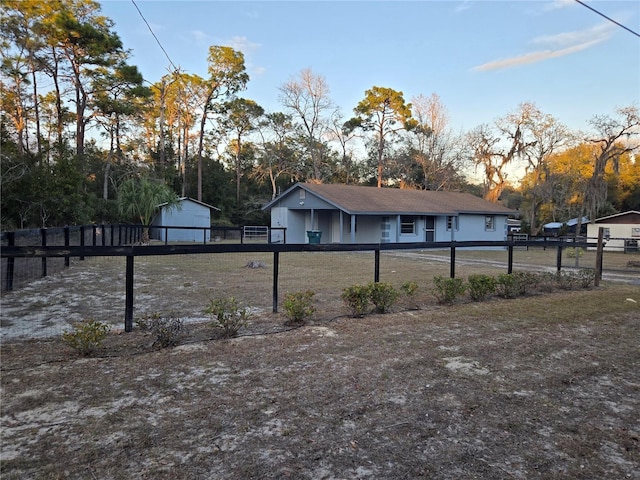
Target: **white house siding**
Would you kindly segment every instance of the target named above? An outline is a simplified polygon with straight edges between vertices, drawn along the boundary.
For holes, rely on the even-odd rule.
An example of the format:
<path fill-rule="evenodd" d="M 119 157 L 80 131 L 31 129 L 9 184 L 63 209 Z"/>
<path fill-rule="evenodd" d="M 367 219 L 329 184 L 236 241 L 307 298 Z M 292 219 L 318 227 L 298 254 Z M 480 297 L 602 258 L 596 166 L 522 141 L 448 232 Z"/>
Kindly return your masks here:
<path fill-rule="evenodd" d="M 640 245 L 640 235 L 633 236 L 634 230 L 640 228 L 640 224 L 601 223 L 592 223 L 587 225 L 587 236 L 589 240 L 597 239 L 598 235 L 598 231 L 600 227 L 608 230 L 609 238 L 605 237 L 605 243 L 604 250 L 623 252 L 625 249 L 625 239 L 630 239 L 637 240 Z M 597 247 L 589 247 L 589 250 L 595 250 Z"/>

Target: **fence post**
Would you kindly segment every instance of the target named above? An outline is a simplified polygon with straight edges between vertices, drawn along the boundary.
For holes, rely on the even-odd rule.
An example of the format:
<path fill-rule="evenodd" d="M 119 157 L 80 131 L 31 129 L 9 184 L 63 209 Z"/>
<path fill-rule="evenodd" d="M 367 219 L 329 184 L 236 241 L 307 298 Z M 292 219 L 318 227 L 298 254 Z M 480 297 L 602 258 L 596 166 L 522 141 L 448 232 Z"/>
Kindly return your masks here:
<path fill-rule="evenodd" d="M 451 246 L 450 263 L 450 278 L 455 278 L 455 264 L 456 252 L 456 248 L 454 243 L 453 242 Z"/>
<path fill-rule="evenodd" d="M 93 224 L 95 225 L 92 225 L 92 246 L 96 246 L 97 244 L 97 225 Z"/>
<path fill-rule="evenodd" d="M 514 248 L 512 243 L 508 247 L 508 274 L 511 274 L 513 270 L 513 254 Z"/>
<path fill-rule="evenodd" d="M 64 238 L 64 246 L 67 247 L 70 245 L 70 234 L 69 227 L 65 226 L 63 230 Z M 70 257 L 65 255 L 64 260 L 64 265 L 65 267 L 69 267 L 70 263 Z"/>
<path fill-rule="evenodd" d="M 557 251 L 557 256 L 556 263 L 557 271 L 559 272 L 561 271 L 562 263 L 562 248 L 563 248 L 561 244 L 558 244 Z"/>
<path fill-rule="evenodd" d="M 126 258 L 126 277 L 125 296 L 126 294 L 125 303 L 125 313 L 124 326 L 125 332 L 131 332 L 133 328 L 133 298 L 134 266 L 134 256 L 128 255 Z"/>
<path fill-rule="evenodd" d="M 102 245 L 103 246 L 107 245 L 106 244 L 106 231 L 105 226 L 103 223 L 101 226 Z"/>
<path fill-rule="evenodd" d="M 279 264 L 279 252 L 275 251 L 274 253 L 273 268 L 273 313 L 278 313 L 278 286 Z"/>
<path fill-rule="evenodd" d="M 374 250 L 374 282 L 377 283 L 380 281 L 380 250 L 379 248 Z"/>
<path fill-rule="evenodd" d="M 594 286 L 599 286 L 600 281 L 602 278 L 603 254 L 604 240 L 604 227 L 599 227 L 598 231 L 597 250 L 596 252 L 595 269 Z"/>
<path fill-rule="evenodd" d="M 5 291 L 12 291 L 13 289 L 14 268 L 15 264 L 15 259 L 16 258 L 12 257 L 7 258 L 7 262 L 5 274 Z M 15 246 L 15 232 L 7 232 L 7 246 Z"/>
<path fill-rule="evenodd" d="M 111 224 L 109 225 L 110 237 L 110 241 L 109 245 L 112 246 L 114 245 L 114 231 L 113 224 Z"/>
<path fill-rule="evenodd" d="M 80 246 L 84 246 L 85 244 L 85 228 L 84 226 L 80 226 Z M 79 258 L 80 260 L 84 260 L 85 258 L 84 256 L 80 256 Z"/>
<path fill-rule="evenodd" d="M 43 256 L 41 260 L 42 267 L 41 272 L 41 276 L 46 278 L 47 274 L 47 260 L 46 256 Z M 41 228 L 41 245 L 46 248 L 47 242 L 47 229 L 45 228 Z"/>
<path fill-rule="evenodd" d="M 118 224 L 118 246 L 121 246 L 122 244 L 122 224 Z"/>

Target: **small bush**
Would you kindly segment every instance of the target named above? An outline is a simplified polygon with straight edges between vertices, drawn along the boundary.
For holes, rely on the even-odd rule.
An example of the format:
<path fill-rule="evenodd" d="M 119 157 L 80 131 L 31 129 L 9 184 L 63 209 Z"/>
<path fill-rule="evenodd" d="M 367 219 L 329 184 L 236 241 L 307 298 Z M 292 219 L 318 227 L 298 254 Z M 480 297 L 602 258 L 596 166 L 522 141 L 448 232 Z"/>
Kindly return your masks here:
<path fill-rule="evenodd" d="M 494 277 L 483 274 L 476 274 L 472 275 L 469 275 L 467 281 L 467 287 L 470 297 L 475 301 L 482 301 L 495 292 L 496 286 L 496 281 Z"/>
<path fill-rule="evenodd" d="M 418 289 L 418 283 L 411 281 L 405 281 L 401 286 L 401 292 L 410 300 L 411 304 L 411 308 L 418 308 L 418 307 L 415 301 L 415 297 Z"/>
<path fill-rule="evenodd" d="M 184 324 L 183 320 L 171 312 L 169 315 L 165 316 L 158 314 L 153 315 L 149 321 L 147 327 L 150 332 L 155 336 L 155 340 L 152 346 L 158 346 L 162 348 L 165 348 L 177 345 L 184 332 Z"/>
<path fill-rule="evenodd" d="M 501 274 L 496 277 L 496 291 L 498 295 L 504 298 L 514 298 L 521 294 L 521 284 L 519 276 L 511 274 Z"/>
<path fill-rule="evenodd" d="M 536 289 L 538 284 L 539 280 L 538 276 L 534 273 L 530 272 L 515 272 L 512 274 L 517 280 L 518 295 L 525 295 Z"/>
<path fill-rule="evenodd" d="M 582 288 L 587 289 L 595 284 L 595 272 L 590 269 L 582 269 L 577 272 L 577 282 Z"/>
<path fill-rule="evenodd" d="M 556 274 L 549 272 L 541 272 L 537 274 L 537 283 L 536 288 L 541 292 L 545 293 L 549 293 L 553 291 L 556 287 Z"/>
<path fill-rule="evenodd" d="M 153 312 L 155 313 L 145 314 L 140 317 L 138 317 L 134 320 L 138 328 L 142 331 L 147 331 L 151 330 L 151 326 L 153 322 L 158 320 L 162 316 L 160 312 Z"/>
<path fill-rule="evenodd" d="M 350 310 L 353 317 L 361 317 L 365 315 L 368 309 L 370 300 L 369 287 L 364 285 L 354 285 L 344 289 L 341 296 L 342 300 L 346 303 Z"/>
<path fill-rule="evenodd" d="M 73 325 L 73 331 L 64 333 L 62 337 L 65 344 L 66 344 L 84 356 L 89 356 L 98 348 L 110 330 L 110 326 L 108 324 L 89 319 Z"/>
<path fill-rule="evenodd" d="M 565 249 L 566 254 L 568 258 L 571 258 L 582 257 L 584 253 L 584 249 L 580 247 L 570 247 Z"/>
<path fill-rule="evenodd" d="M 239 330 L 246 326 L 249 316 L 248 310 L 244 307 L 240 307 L 238 302 L 234 297 L 211 300 L 208 306 L 205 310 L 206 313 L 212 316 L 212 325 L 218 330 L 224 338 L 231 338 L 237 336 Z"/>
<path fill-rule="evenodd" d="M 368 284 L 370 302 L 374 304 L 376 313 L 384 313 L 388 312 L 390 308 L 398 300 L 399 293 L 391 284 L 378 282 Z"/>
<path fill-rule="evenodd" d="M 288 318 L 290 323 L 301 324 L 305 322 L 306 318 L 310 317 L 316 310 L 312 303 L 315 292 L 308 290 L 299 292 L 289 293 L 286 294 L 283 302 L 283 308 L 285 316 Z"/>
<path fill-rule="evenodd" d="M 454 303 L 457 298 L 465 293 L 466 287 L 462 279 L 456 278 L 446 278 L 441 276 L 434 277 L 434 293 L 439 303 L 450 305 Z"/>
<path fill-rule="evenodd" d="M 571 290 L 576 287 L 578 283 L 578 279 L 577 275 L 571 272 L 558 271 L 555 276 L 556 284 L 559 289 L 564 290 Z"/>

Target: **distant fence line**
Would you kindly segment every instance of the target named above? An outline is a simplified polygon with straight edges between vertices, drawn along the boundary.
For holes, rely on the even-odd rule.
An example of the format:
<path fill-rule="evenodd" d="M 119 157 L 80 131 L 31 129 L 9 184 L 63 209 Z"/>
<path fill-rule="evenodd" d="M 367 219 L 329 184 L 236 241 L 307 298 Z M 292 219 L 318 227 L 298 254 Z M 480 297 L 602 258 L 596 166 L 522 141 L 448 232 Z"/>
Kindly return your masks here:
<path fill-rule="evenodd" d="M 273 253 L 273 312 L 278 313 L 278 292 L 279 254 L 285 252 L 374 252 L 373 282 L 380 282 L 380 252 L 395 250 L 450 250 L 450 278 L 456 278 L 456 249 L 483 248 L 500 248 L 507 251 L 507 273 L 513 273 L 513 248 L 541 247 L 557 249 L 556 262 L 557 272 L 562 269 L 562 252 L 564 248 L 581 248 L 592 247 L 597 244 L 584 242 L 544 241 L 510 241 L 469 241 L 357 244 L 252 244 L 230 243 L 203 244 L 145 245 L 136 244 L 113 246 L 102 245 L 58 246 L 49 245 L 25 246 L 7 246 L 2 248 L 1 257 L 7 261 L 5 272 L 5 290 L 11 290 L 13 286 L 14 262 L 16 258 L 40 258 L 44 262 L 47 258 L 92 257 L 107 257 L 111 256 L 126 257 L 124 330 L 129 333 L 133 328 L 134 294 L 134 264 L 136 256 L 173 255 L 218 253 L 244 253 L 269 252 Z M 597 280 L 601 279 L 602 265 L 602 244 L 600 240 L 597 247 L 600 254 L 595 266 Z M 131 233 L 131 238 L 135 238 L 140 232 Z"/>

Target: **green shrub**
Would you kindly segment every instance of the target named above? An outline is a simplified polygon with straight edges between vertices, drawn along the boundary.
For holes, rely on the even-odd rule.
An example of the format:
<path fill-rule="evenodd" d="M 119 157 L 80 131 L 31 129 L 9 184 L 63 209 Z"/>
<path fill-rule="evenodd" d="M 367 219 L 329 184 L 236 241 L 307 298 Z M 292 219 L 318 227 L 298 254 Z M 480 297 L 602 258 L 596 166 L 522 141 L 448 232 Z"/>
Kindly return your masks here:
<path fill-rule="evenodd" d="M 248 310 L 244 307 L 240 307 L 238 301 L 233 297 L 211 300 L 204 312 L 212 316 L 212 325 L 219 331 L 224 338 L 229 338 L 237 336 L 239 330 L 246 326 L 249 316 Z"/>
<path fill-rule="evenodd" d="M 572 272 L 558 271 L 555 276 L 556 284 L 559 289 L 564 290 L 570 290 L 575 289 L 578 283 L 578 279 L 577 275 Z"/>
<path fill-rule="evenodd" d="M 521 294 L 521 284 L 519 276 L 511 274 L 501 274 L 496 277 L 496 291 L 498 295 L 504 298 L 515 298 Z"/>
<path fill-rule="evenodd" d="M 135 319 L 136 326 L 142 331 L 147 331 L 151 330 L 152 323 L 156 320 L 160 319 L 162 315 L 160 312 L 155 312 L 153 313 L 145 314 Z"/>
<path fill-rule="evenodd" d="M 412 281 L 406 281 L 401 285 L 401 289 L 402 293 L 409 297 L 414 297 L 418 289 L 418 285 L 416 282 Z"/>
<path fill-rule="evenodd" d="M 155 340 L 152 346 L 158 346 L 162 348 L 165 348 L 177 345 L 184 333 L 184 321 L 174 313 L 170 313 L 165 316 L 158 314 L 154 314 L 148 323 L 148 330 L 155 336 Z"/>
<path fill-rule="evenodd" d="M 517 279 L 517 286 L 519 295 L 525 295 L 536 289 L 538 284 L 539 280 L 538 276 L 534 273 L 530 272 L 524 272 L 520 271 L 512 273 L 513 277 Z"/>
<path fill-rule="evenodd" d="M 584 249 L 580 247 L 570 247 L 565 249 L 565 252 L 568 258 L 571 258 L 582 257 L 584 253 Z"/>
<path fill-rule="evenodd" d="M 595 284 L 595 271 L 588 269 L 582 269 L 577 272 L 577 282 L 582 288 L 587 289 Z"/>
<path fill-rule="evenodd" d="M 469 275 L 467 281 L 467 287 L 470 297 L 475 301 L 482 301 L 495 292 L 496 286 L 496 281 L 494 277 L 483 274 L 476 274 L 472 275 Z"/>
<path fill-rule="evenodd" d="M 456 278 L 446 278 L 442 276 L 433 277 L 435 286 L 434 293 L 439 303 L 450 305 L 454 303 L 457 298 L 465 293 L 466 287 L 462 279 Z"/>
<path fill-rule="evenodd" d="M 346 303 L 350 310 L 353 317 L 361 317 L 365 315 L 368 309 L 370 300 L 369 287 L 365 285 L 354 285 L 344 289 L 341 295 L 342 300 Z"/>
<path fill-rule="evenodd" d="M 384 313 L 388 312 L 390 308 L 398 300 L 399 293 L 391 284 L 378 282 L 373 282 L 368 285 L 369 293 L 369 299 L 375 306 L 375 312 L 380 313 Z"/>
<path fill-rule="evenodd" d="M 90 356 L 100 345 L 109 332 L 111 327 L 107 324 L 92 319 L 88 319 L 73 325 L 73 330 L 69 332 L 65 332 L 62 337 L 65 344 L 66 344 L 84 356 Z"/>
<path fill-rule="evenodd" d="M 405 281 L 401 286 L 401 290 L 404 295 L 410 300 L 411 304 L 411 308 L 418 308 L 417 302 L 416 304 L 415 298 L 418 288 L 418 284 L 413 281 Z"/>
<path fill-rule="evenodd" d="M 283 307 L 284 313 L 291 323 L 297 324 L 301 324 L 305 322 L 306 318 L 310 317 L 316 310 L 312 303 L 315 292 L 308 290 L 299 292 L 289 293 L 286 294 L 283 302 Z"/>
<path fill-rule="evenodd" d="M 536 288 L 540 291 L 544 293 L 549 293 L 553 291 L 556 287 L 556 274 L 549 272 L 541 272 L 537 274 L 537 281 Z"/>

